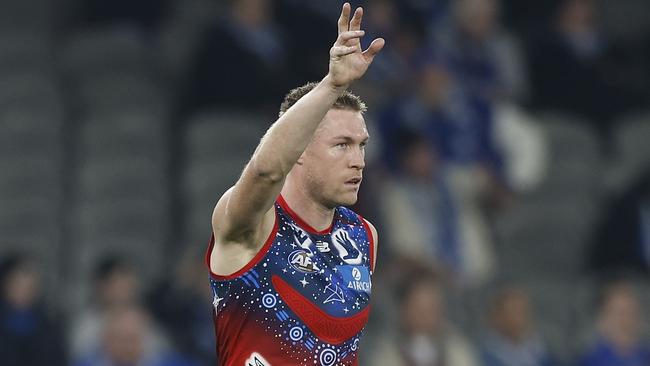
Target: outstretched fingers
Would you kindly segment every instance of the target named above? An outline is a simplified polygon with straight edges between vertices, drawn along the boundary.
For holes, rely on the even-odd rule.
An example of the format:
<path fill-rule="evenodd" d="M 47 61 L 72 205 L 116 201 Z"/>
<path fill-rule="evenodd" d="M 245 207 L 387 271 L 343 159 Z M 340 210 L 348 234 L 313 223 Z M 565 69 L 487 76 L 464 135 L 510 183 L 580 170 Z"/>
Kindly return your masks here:
<path fill-rule="evenodd" d="M 361 25 L 363 14 L 363 9 L 362 7 L 358 7 L 355 11 L 352 20 L 350 21 L 350 25 L 349 29 L 352 30 L 359 30 L 361 29 Z"/>
<path fill-rule="evenodd" d="M 365 32 L 361 30 L 355 31 L 347 31 L 340 34 L 336 42 L 330 51 L 330 56 L 335 57 L 340 57 L 344 56 L 360 51 L 359 44 L 359 38 L 363 36 Z"/>
<path fill-rule="evenodd" d="M 359 7 L 355 11 L 351 21 L 350 22 L 350 31 L 356 31 L 361 29 L 361 23 L 363 15 L 363 8 Z M 351 43 L 360 47 L 360 40 L 356 39 L 351 42 Z"/>
<path fill-rule="evenodd" d="M 335 46 L 342 46 L 349 45 L 356 46 L 356 43 L 352 44 L 348 44 L 349 41 L 354 39 L 357 40 L 365 34 L 365 31 L 361 30 L 358 30 L 354 31 L 346 31 L 340 34 L 339 35 L 336 41 Z"/>
<path fill-rule="evenodd" d="M 338 21 L 338 34 L 340 34 L 349 30 L 349 23 L 350 19 L 351 5 L 347 2 L 343 5 L 342 9 L 341 14 Z"/>

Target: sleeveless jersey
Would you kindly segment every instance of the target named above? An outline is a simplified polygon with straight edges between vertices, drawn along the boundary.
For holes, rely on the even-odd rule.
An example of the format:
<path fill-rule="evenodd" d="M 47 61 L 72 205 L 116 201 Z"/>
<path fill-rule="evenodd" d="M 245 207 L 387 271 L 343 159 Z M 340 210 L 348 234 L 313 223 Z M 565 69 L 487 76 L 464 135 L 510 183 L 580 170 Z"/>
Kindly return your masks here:
<path fill-rule="evenodd" d="M 344 207 L 337 207 L 330 228 L 318 232 L 297 216 L 280 196 L 275 204 L 276 220 L 272 232 L 260 251 L 244 268 L 229 276 L 221 276 L 210 272 L 210 280 L 213 293 L 214 319 L 217 347 L 218 365 L 227 366 L 356 365 L 360 339 L 369 315 L 373 256 L 373 240 L 371 232 L 365 220 L 351 210 Z M 206 257 L 207 266 L 215 242 L 213 236 Z"/>

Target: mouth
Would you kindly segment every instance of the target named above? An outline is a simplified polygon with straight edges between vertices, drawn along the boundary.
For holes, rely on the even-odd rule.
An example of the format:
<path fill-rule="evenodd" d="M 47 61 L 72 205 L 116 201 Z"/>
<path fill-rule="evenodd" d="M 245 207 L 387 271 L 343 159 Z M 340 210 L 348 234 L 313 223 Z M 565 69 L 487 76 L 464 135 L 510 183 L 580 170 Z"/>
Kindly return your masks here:
<path fill-rule="evenodd" d="M 358 187 L 360 184 L 362 180 L 362 177 L 355 177 L 353 178 L 348 180 L 344 183 L 348 186 Z"/>

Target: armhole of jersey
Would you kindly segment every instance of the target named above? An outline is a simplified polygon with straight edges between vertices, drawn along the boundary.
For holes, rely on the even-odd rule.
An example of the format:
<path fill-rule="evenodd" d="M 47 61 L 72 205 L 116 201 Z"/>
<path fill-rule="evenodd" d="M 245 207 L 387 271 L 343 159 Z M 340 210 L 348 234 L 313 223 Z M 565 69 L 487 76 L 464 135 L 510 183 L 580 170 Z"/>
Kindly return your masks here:
<path fill-rule="evenodd" d="M 369 241 L 370 265 L 371 270 L 374 272 L 375 262 L 374 258 L 375 254 L 375 243 L 374 245 L 375 239 L 372 232 L 372 231 L 369 226 L 367 221 L 360 215 L 358 215 L 360 219 L 367 234 Z"/>
<path fill-rule="evenodd" d="M 205 255 L 205 263 L 212 278 L 219 281 L 225 281 L 234 279 L 242 275 L 256 265 L 266 254 L 270 248 L 271 244 L 273 243 L 279 228 L 279 219 L 277 209 L 274 204 L 275 219 L 273 228 L 261 249 L 258 252 L 246 265 L 237 271 L 228 275 L 219 275 L 213 272 L 210 265 L 210 260 L 213 249 L 214 249 L 215 241 L 214 233 L 211 234 L 209 245 Z"/>

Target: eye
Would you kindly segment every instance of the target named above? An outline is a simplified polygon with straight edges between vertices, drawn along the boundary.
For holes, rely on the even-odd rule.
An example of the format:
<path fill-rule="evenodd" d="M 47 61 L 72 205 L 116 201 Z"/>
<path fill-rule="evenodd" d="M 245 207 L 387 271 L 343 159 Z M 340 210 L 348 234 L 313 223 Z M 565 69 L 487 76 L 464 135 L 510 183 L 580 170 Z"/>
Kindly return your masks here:
<path fill-rule="evenodd" d="M 346 148 L 348 147 L 348 144 L 346 143 L 339 143 L 335 146 L 337 147 Z"/>

